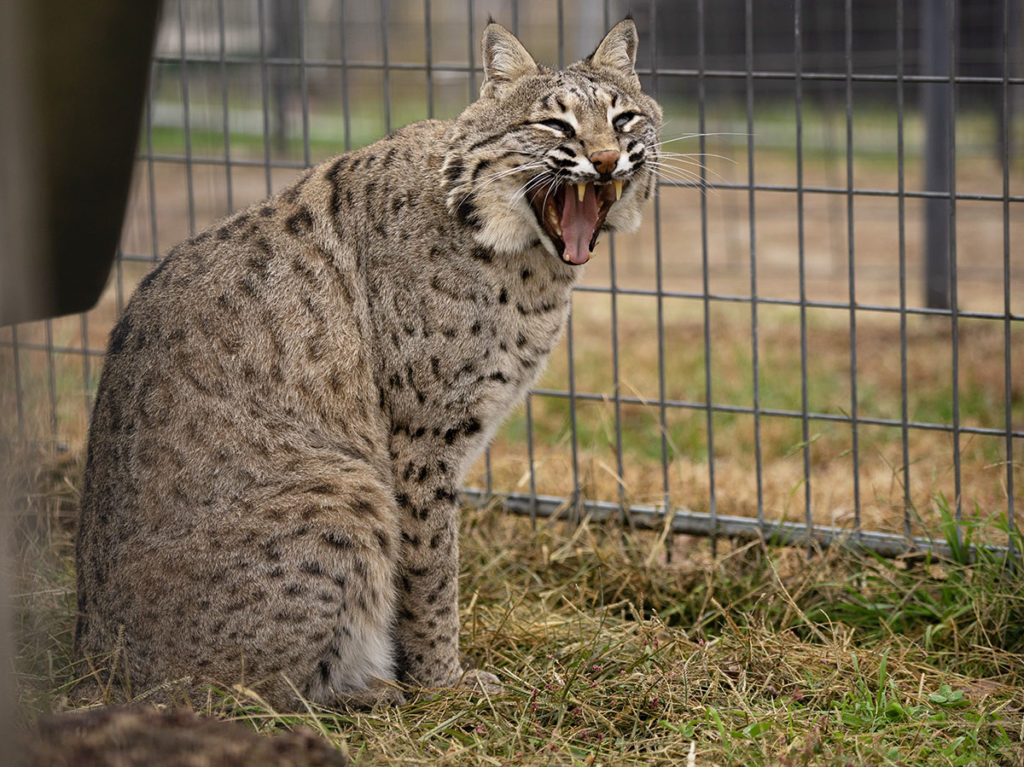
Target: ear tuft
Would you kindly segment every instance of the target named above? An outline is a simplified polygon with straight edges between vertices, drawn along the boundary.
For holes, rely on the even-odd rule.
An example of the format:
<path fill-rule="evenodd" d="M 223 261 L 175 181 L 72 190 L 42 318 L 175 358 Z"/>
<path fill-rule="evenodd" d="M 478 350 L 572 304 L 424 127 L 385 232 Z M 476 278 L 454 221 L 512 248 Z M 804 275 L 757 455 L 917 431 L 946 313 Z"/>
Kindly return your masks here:
<path fill-rule="evenodd" d="M 482 57 L 485 77 L 481 89 L 481 96 L 495 95 L 504 87 L 523 76 L 536 73 L 538 69 L 533 58 L 513 34 L 499 24 L 491 22 L 484 29 L 482 41 Z"/>
<path fill-rule="evenodd" d="M 638 36 L 635 23 L 628 17 L 611 29 L 588 60 L 594 67 L 609 69 L 618 72 L 621 76 L 632 79 L 636 78 L 635 69 L 635 64 L 638 42 Z"/>

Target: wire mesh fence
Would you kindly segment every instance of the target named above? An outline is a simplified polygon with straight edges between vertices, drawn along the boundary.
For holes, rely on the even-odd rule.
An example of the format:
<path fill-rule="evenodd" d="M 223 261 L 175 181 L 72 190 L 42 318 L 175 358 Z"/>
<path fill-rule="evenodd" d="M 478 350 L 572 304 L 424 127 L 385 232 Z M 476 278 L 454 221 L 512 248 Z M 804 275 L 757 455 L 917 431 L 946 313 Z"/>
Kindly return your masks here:
<path fill-rule="evenodd" d="M 604 242 L 575 293 L 572 319 L 545 375 L 472 472 L 468 496 L 534 515 L 586 514 L 689 534 L 857 541 L 889 556 L 970 530 L 971 539 L 1004 546 L 1019 508 L 1024 437 L 1024 248 L 1022 133 L 1021 18 L 1016 0 L 817 4 L 791 0 L 629 3 L 642 35 L 637 70 L 665 110 L 665 149 L 677 153 L 639 232 Z M 114 275 L 100 305 L 88 314 L 1 329 L 4 411 L 11 435 L 81 453 L 107 335 L 135 284 L 170 247 L 221 217 L 281 189 L 304 168 L 416 119 L 454 117 L 476 94 L 481 76 L 477 40 L 490 15 L 516 32 L 539 60 L 561 65 L 582 57 L 627 10 L 624 2 L 475 2 L 471 0 L 408 0 L 369 4 L 334 0 L 168 0 L 154 57 L 133 189 Z"/>

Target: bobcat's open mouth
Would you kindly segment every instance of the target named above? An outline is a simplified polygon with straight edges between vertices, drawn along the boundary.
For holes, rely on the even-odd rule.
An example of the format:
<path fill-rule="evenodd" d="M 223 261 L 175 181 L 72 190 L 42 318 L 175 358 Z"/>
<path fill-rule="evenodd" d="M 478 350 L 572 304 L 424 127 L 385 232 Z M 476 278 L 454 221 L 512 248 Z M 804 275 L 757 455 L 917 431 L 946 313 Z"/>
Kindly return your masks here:
<path fill-rule="evenodd" d="M 580 265 L 587 262 L 596 243 L 600 230 L 611 207 L 621 196 L 623 189 L 629 183 L 616 179 L 606 183 L 595 183 L 561 184 L 554 182 L 538 186 L 530 194 L 530 201 L 538 221 L 553 242 L 561 257 L 567 264 Z"/>

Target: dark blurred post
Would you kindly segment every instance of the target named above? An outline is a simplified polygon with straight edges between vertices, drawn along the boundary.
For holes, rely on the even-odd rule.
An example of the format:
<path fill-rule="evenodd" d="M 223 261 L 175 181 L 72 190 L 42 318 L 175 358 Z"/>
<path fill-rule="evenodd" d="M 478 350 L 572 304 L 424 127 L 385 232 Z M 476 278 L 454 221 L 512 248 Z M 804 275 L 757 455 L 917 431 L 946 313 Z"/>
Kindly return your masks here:
<path fill-rule="evenodd" d="M 1021 33 L 1020 0 L 1005 0 L 1005 28 L 1007 50 L 1004 58 L 1000 49 L 1000 75 L 1010 78 L 1014 76 L 1020 67 L 1021 48 L 1020 43 Z M 1005 108 L 1007 112 L 1005 121 L 1001 112 L 1003 106 L 1001 94 L 999 97 L 1000 111 L 998 122 L 999 139 L 997 149 L 997 162 L 1002 163 L 1004 158 L 1014 158 L 1014 136 L 1012 128 L 1016 103 L 1013 90 L 1011 90 L 1006 101 Z M 1000 32 L 996 33 L 997 44 L 1001 47 Z"/>
<path fill-rule="evenodd" d="M 96 302 L 107 280 L 126 206 L 159 5 L 158 0 L 0 0 L 18 27 L 4 22 L 4 36 L 17 35 L 18 62 L 4 74 L 21 91 L 20 113 L 1 116 L 10 125 L 21 123 L 24 130 L 3 147 L 3 165 L 16 164 L 23 169 L 22 188 L 29 191 L 14 195 L 12 209 L 3 211 L 4 237 L 19 237 L 20 246 L 0 252 L 0 325 L 87 310 Z M 29 205 L 32 222 L 19 218 Z M 32 292 L 31 278 L 43 289 Z"/>
<path fill-rule="evenodd" d="M 159 0 L 0 0 L 0 187 L 0 324 L 14 323 L 86 310 L 96 302 L 106 281 L 117 244 L 128 193 L 145 86 L 159 8 Z M 3 764 L 19 764 L 11 637 L 10 552 L 14 494 L 8 471 L 19 443 L 6 432 L 8 414 L 0 412 L 0 739 Z"/>
<path fill-rule="evenodd" d="M 271 29 L 271 57 L 277 59 L 297 58 L 299 54 L 297 21 L 299 11 L 295 0 L 272 0 Z M 269 69 L 272 93 L 274 121 L 273 132 L 277 149 L 283 152 L 287 147 L 287 115 L 290 67 L 274 64 Z"/>
<path fill-rule="evenodd" d="M 0 168 L 0 317 L 31 314 L 48 282 L 49 271 L 41 261 L 32 233 L 38 219 L 39 198 L 32 167 L 34 130 L 28 106 L 27 55 L 21 33 L 24 28 L 23 3 L 0 2 L 0 154 L 3 158 Z M 0 740 L 3 744 L 8 764 L 21 764 L 21 750 L 15 726 L 15 683 L 13 675 L 11 576 L 14 500 L 8 473 L 14 450 L 13 430 L 8 432 L 10 413 L 0 413 Z"/>
<path fill-rule="evenodd" d="M 28 20 L 24 2 L 0 2 L 0 155 L 3 159 L 0 165 L 0 324 L 39 315 L 36 307 L 44 302 L 49 288 L 51 269 L 48 259 L 42 258 L 40 238 L 32 233 L 39 227 L 41 204 L 37 121 L 31 107 L 30 52 L 22 33 Z"/>
<path fill-rule="evenodd" d="M 954 156 L 950 144 L 950 105 L 953 96 L 949 82 L 921 84 L 922 113 L 925 127 L 925 191 L 948 195 L 925 200 L 925 301 L 928 308 L 950 309 L 950 197 L 950 164 Z M 949 41 L 950 21 L 949 5 L 946 0 L 932 0 L 920 3 L 921 23 L 921 74 L 948 78 L 951 66 Z"/>

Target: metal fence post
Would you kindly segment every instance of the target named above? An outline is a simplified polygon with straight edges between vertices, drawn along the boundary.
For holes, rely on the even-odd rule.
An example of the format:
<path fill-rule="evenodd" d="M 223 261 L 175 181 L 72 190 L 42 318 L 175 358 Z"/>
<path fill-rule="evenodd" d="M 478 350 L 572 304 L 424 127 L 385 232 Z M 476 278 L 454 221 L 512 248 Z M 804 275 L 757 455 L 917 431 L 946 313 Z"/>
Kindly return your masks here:
<path fill-rule="evenodd" d="M 299 6 L 291 0 L 274 0 L 272 4 L 271 31 L 272 46 L 271 57 L 281 60 L 294 56 L 298 46 L 297 41 L 301 32 L 297 26 Z M 286 150 L 288 139 L 288 117 L 287 113 L 290 88 L 288 69 L 278 64 L 271 69 L 271 77 L 273 97 L 274 135 L 277 150 L 282 152 Z"/>
<path fill-rule="evenodd" d="M 949 309 L 950 260 L 949 219 L 951 202 L 949 198 L 949 164 L 952 156 L 949 151 L 951 87 L 947 81 L 922 83 L 920 93 L 925 131 L 925 191 L 946 195 L 926 198 L 925 203 L 925 247 L 924 260 L 925 303 L 928 308 Z M 920 5 L 921 21 L 921 74 L 942 78 L 949 77 L 950 58 L 947 36 L 950 20 L 947 2 L 925 2 Z"/>

